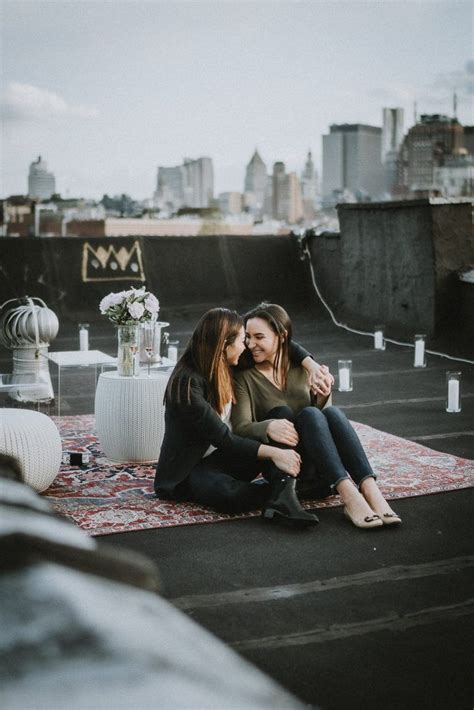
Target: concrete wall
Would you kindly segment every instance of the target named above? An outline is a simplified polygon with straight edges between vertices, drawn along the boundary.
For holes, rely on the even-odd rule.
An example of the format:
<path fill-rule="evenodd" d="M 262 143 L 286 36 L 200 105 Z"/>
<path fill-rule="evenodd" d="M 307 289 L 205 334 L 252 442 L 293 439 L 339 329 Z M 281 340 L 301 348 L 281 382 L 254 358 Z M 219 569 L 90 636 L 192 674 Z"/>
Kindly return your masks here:
<path fill-rule="evenodd" d="M 432 204 L 427 200 L 393 203 L 375 203 L 338 206 L 341 234 L 341 288 L 340 309 L 351 317 L 353 322 L 375 323 L 380 322 L 398 328 L 434 334 L 449 321 L 458 318 L 459 289 L 456 274 L 457 270 L 474 261 L 474 245 L 471 227 L 471 205 L 467 203 L 449 204 Z"/>
<path fill-rule="evenodd" d="M 144 284 L 159 297 L 162 307 L 161 317 L 165 319 L 167 310 L 178 307 L 252 303 L 267 299 L 288 304 L 307 303 L 312 296 L 307 265 L 300 261 L 295 238 L 287 236 L 198 236 L 194 237 L 127 237 L 81 238 L 77 237 L 35 238 L 0 238 L 0 304 L 8 299 L 26 295 L 42 297 L 59 316 L 77 320 L 101 319 L 97 306 L 102 297 L 111 291 L 117 291 Z"/>

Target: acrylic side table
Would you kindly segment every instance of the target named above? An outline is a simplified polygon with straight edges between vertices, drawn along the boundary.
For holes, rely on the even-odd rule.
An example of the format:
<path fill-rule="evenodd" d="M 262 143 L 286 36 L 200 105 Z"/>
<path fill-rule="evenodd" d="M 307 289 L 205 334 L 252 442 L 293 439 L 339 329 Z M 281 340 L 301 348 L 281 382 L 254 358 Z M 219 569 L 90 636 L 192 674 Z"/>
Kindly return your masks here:
<path fill-rule="evenodd" d="M 94 368 L 94 391 L 97 380 L 97 372 L 100 367 L 101 373 L 106 366 L 110 368 L 116 366 L 116 358 L 97 350 L 92 350 L 82 351 L 67 351 L 49 352 L 47 355 L 48 360 L 54 364 L 57 368 L 57 380 L 58 384 L 57 389 L 57 399 L 58 403 L 57 408 L 57 414 L 61 417 L 61 394 L 62 376 L 64 369 L 69 368 L 90 367 Z"/>
<path fill-rule="evenodd" d="M 164 434 L 164 395 L 170 372 L 151 371 L 150 376 L 143 371 L 136 377 L 122 377 L 116 372 L 105 372 L 100 374 L 96 391 L 95 406 L 96 427 L 98 438 L 105 456 L 111 461 L 122 462 L 157 462 Z"/>

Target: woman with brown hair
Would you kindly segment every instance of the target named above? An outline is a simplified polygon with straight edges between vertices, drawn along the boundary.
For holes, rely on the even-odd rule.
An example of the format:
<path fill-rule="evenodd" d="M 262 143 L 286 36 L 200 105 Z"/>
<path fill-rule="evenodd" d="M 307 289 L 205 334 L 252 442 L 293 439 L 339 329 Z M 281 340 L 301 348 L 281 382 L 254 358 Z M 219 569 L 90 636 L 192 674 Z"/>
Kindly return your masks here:
<path fill-rule="evenodd" d="M 389 506 L 376 484 L 376 477 L 355 431 L 342 411 L 330 404 L 331 387 L 327 381 L 317 388 L 315 394 L 311 392 L 303 368 L 292 364 L 289 357 L 292 335 L 292 323 L 287 313 L 280 305 L 264 303 L 245 314 L 246 342 L 255 363 L 252 367 L 236 375 L 236 403 L 232 411 L 232 427 L 236 434 L 267 443 L 280 445 L 300 453 L 303 459 L 298 484 L 311 495 L 311 490 L 326 484 L 333 493 L 337 492 L 343 500 L 345 514 L 357 527 L 370 528 L 401 523 L 401 519 Z M 267 507 L 266 516 L 273 512 Z"/>
<path fill-rule="evenodd" d="M 158 497 L 192 501 L 224 512 L 235 513 L 264 506 L 264 513 L 269 505 L 277 516 L 297 525 L 310 525 L 319 522 L 315 516 L 302 509 L 295 492 L 295 479 L 299 472 L 301 459 L 298 452 L 273 446 L 235 435 L 230 428 L 230 413 L 235 400 L 232 368 L 237 365 L 245 347 L 245 335 L 242 318 L 234 311 L 223 308 L 214 308 L 202 316 L 172 374 L 165 395 L 165 434 L 155 475 L 155 491 Z M 304 359 L 311 368 L 309 354 L 295 344 L 293 350 L 299 363 Z M 265 478 L 253 481 L 261 471 Z"/>

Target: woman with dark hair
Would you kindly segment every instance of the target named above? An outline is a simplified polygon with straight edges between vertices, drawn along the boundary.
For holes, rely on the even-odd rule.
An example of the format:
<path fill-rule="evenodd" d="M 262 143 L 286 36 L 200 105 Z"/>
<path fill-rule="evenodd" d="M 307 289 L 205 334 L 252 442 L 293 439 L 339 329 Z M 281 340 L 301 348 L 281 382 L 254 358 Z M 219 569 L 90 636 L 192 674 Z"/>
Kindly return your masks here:
<path fill-rule="evenodd" d="M 269 506 L 278 517 L 299 525 L 311 525 L 318 522 L 317 517 L 302 509 L 295 492 L 295 479 L 299 472 L 301 459 L 299 453 L 238 436 L 230 429 L 230 413 L 235 400 L 232 367 L 236 366 L 245 348 L 245 335 L 242 318 L 234 311 L 223 308 L 214 308 L 206 313 L 199 321 L 185 350 L 172 373 L 165 395 L 165 434 L 155 475 L 155 491 L 158 497 L 192 501 L 224 512 L 235 513 L 263 506 L 265 512 Z M 295 345 L 293 349 L 299 362 L 309 357 L 307 352 Z M 263 480 L 254 481 L 259 473 L 263 474 Z"/>
<path fill-rule="evenodd" d="M 245 315 L 246 341 L 254 362 L 254 366 L 237 374 L 235 387 L 236 403 L 232 411 L 232 425 L 234 433 L 268 443 L 284 446 L 300 453 L 302 457 L 302 467 L 298 482 L 311 496 L 311 489 L 325 484 L 340 495 L 344 504 L 344 513 L 357 527 L 368 528 L 401 523 L 401 519 L 388 505 L 376 483 L 376 477 L 355 431 L 342 411 L 332 405 L 330 400 L 331 388 L 327 381 L 319 385 L 315 395 L 311 393 L 304 370 L 291 364 L 289 356 L 292 336 L 292 323 L 287 313 L 280 305 L 263 303 Z"/>

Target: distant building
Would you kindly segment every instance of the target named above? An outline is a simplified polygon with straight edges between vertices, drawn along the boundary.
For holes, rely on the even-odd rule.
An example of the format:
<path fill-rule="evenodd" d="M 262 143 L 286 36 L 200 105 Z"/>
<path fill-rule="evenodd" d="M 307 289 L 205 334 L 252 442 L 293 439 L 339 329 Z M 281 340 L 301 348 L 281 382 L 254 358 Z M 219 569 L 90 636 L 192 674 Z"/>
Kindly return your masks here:
<path fill-rule="evenodd" d="M 464 144 L 463 126 L 456 119 L 452 119 L 447 116 L 438 114 L 430 115 L 425 114 L 420 116 L 420 121 L 408 131 L 401 146 L 398 163 L 397 185 L 394 191 L 397 195 L 406 196 L 410 195 L 420 197 L 429 196 L 435 188 L 434 174 L 435 168 L 444 166 L 447 157 L 458 155 Z"/>
<path fill-rule="evenodd" d="M 236 215 L 242 213 L 243 195 L 239 192 L 224 192 L 219 194 L 218 199 L 219 208 L 220 212 L 224 215 Z"/>
<path fill-rule="evenodd" d="M 323 136 L 323 197 L 327 203 L 331 201 L 335 192 L 347 190 L 363 199 L 377 197 L 383 192 L 382 179 L 381 146 L 382 128 L 361 124 L 330 125 L 330 134 Z"/>
<path fill-rule="evenodd" d="M 37 160 L 30 164 L 28 179 L 28 197 L 41 200 L 48 200 L 55 192 L 55 178 L 54 174 L 48 171 L 46 162 L 39 156 Z"/>
<path fill-rule="evenodd" d="M 161 210 L 168 212 L 172 212 L 184 206 L 184 178 L 182 166 L 168 167 L 160 167 L 158 168 L 157 189 L 155 195 L 156 199 L 155 204 Z"/>
<path fill-rule="evenodd" d="M 463 144 L 465 148 L 469 154 L 474 155 L 474 126 L 464 126 L 464 139 Z"/>
<path fill-rule="evenodd" d="M 207 157 L 202 157 L 196 160 L 185 158 L 183 167 L 184 175 L 184 199 L 186 207 L 201 208 L 209 207 L 214 195 L 214 177 L 212 159 Z"/>
<path fill-rule="evenodd" d="M 433 188 L 443 197 L 449 198 L 466 197 L 474 197 L 474 156 L 468 154 L 465 148 L 458 155 L 450 156 L 445 158 L 443 166 L 435 167 L 433 177 Z"/>
<path fill-rule="evenodd" d="M 201 157 L 196 160 L 185 158 L 183 164 L 179 166 L 158 168 L 157 185 L 154 202 L 159 209 L 169 213 L 173 213 L 182 207 L 200 208 L 209 207 L 214 195 L 214 178 L 212 160 L 206 157 Z"/>
<path fill-rule="evenodd" d="M 246 168 L 244 188 L 244 192 L 246 196 L 246 204 L 250 209 L 256 213 L 260 213 L 263 211 L 267 178 L 266 166 L 259 154 L 256 149 Z"/>
<path fill-rule="evenodd" d="M 319 195 L 318 176 L 314 164 L 311 151 L 308 151 L 306 163 L 301 175 L 301 190 L 303 215 L 305 220 L 310 221 L 314 219 Z"/>
<path fill-rule="evenodd" d="M 382 148 L 382 160 L 384 175 L 384 185 L 386 193 L 391 193 L 397 181 L 397 173 L 398 153 L 404 137 L 404 110 L 401 108 L 383 108 Z"/>
<path fill-rule="evenodd" d="M 274 163 L 271 185 L 271 191 L 272 209 L 271 216 L 276 220 L 284 221 L 290 224 L 293 224 L 300 221 L 303 216 L 303 209 L 300 182 L 295 172 L 286 174 L 284 162 L 278 161 Z"/>

